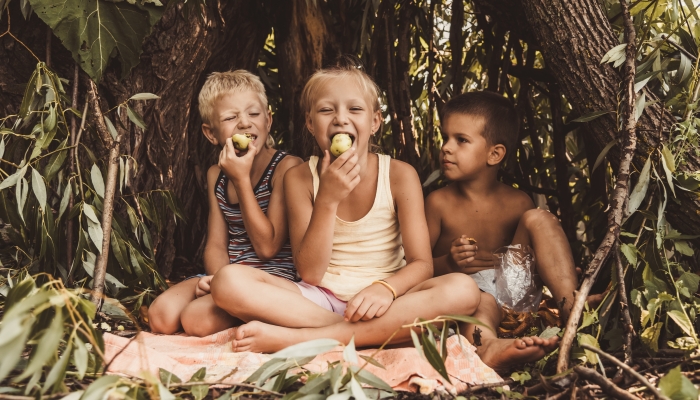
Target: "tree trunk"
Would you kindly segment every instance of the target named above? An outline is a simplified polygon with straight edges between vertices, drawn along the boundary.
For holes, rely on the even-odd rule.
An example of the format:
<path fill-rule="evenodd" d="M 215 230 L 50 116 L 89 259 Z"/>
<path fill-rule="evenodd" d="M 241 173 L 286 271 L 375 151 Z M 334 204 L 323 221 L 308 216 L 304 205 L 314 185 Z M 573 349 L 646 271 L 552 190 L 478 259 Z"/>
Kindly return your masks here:
<path fill-rule="evenodd" d="M 619 136 L 616 125 L 617 95 L 620 89 L 621 75 L 609 64 L 600 65 L 600 61 L 608 50 L 619 44 L 603 10 L 595 0 L 504 0 L 496 1 L 474 0 L 482 10 L 498 19 L 500 23 L 513 28 L 521 38 L 533 37 L 542 53 L 548 68 L 553 74 L 563 93 L 572 106 L 574 115 L 581 115 L 597 111 L 611 111 L 612 113 L 586 123 L 586 127 L 597 147 L 601 148 Z M 637 126 L 638 141 L 633 161 L 635 168 L 639 171 L 650 154 L 654 156 L 663 141 L 668 140 L 670 128 L 675 121 L 672 116 L 663 111 L 661 104 L 657 103 L 647 107 Z M 668 201 L 667 218 L 673 227 L 685 233 L 693 233 L 700 224 L 700 200 L 693 194 L 679 189 L 676 193 L 678 202 Z M 679 167 L 680 171 L 694 172 L 700 169 L 700 157 L 689 153 L 687 164 Z M 614 146 L 607 155 L 615 171 L 620 165 L 620 146 Z M 647 101 L 654 101 L 656 97 L 647 92 Z M 525 14 L 527 25 L 518 22 Z"/>
<path fill-rule="evenodd" d="M 306 0 L 281 0 L 276 3 L 275 41 L 279 70 L 279 79 L 282 98 L 282 105 L 276 116 L 281 122 L 283 137 L 288 142 L 286 146 L 296 155 L 305 158 L 313 154 L 316 144 L 310 134 L 306 131 L 304 114 L 300 107 L 299 101 L 301 92 L 309 76 L 322 67 L 324 62 L 336 56 L 324 57 L 324 51 L 331 40 L 324 18 L 322 1 L 315 5 Z"/>

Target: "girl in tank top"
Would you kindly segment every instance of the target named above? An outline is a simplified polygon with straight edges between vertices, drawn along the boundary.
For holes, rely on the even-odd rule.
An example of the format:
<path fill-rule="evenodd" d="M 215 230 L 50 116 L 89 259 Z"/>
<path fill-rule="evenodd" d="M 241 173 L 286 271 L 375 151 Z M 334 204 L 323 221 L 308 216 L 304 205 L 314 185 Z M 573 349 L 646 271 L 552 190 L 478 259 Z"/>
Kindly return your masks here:
<path fill-rule="evenodd" d="M 217 305 L 247 323 L 237 328 L 232 346 L 235 351 L 273 352 L 293 344 L 317 338 L 333 338 L 347 344 L 353 336 L 357 346 L 380 345 L 402 326 L 419 318 L 431 319 L 439 315 L 474 313 L 479 301 L 479 289 L 466 274 L 454 274 L 433 278 L 432 256 L 423 205 L 422 189 L 416 171 L 408 164 L 370 152 L 370 139 L 383 123 L 378 100 L 379 92 L 373 81 L 355 64 L 344 62 L 337 67 L 316 72 L 308 81 L 302 94 L 302 107 L 306 114 L 306 126 L 323 154 L 291 169 L 285 177 L 285 196 L 292 249 L 297 270 L 303 281 L 296 283 L 288 281 L 281 285 L 263 281 L 251 273 L 233 289 L 226 283 L 244 271 L 236 266 L 226 266 L 212 279 L 212 294 Z M 352 143 L 351 148 L 337 157 L 331 155 L 333 137 L 339 134 L 347 135 Z M 392 342 L 410 341 L 410 332 L 406 328 L 396 334 Z M 244 301 L 257 293 L 265 292 L 264 300 Z"/>
<path fill-rule="evenodd" d="M 207 187 L 209 203 L 208 233 L 204 255 L 205 274 L 188 279 L 170 288 L 156 299 L 148 310 L 149 323 L 154 332 L 168 334 L 183 330 L 189 335 L 206 336 L 233 326 L 238 321 L 215 304 L 210 293 L 210 282 L 214 274 L 229 263 L 264 274 L 271 281 L 293 281 L 297 279 L 289 243 L 283 198 L 283 176 L 290 167 L 299 164 L 302 160 L 272 148 L 274 142 L 269 135 L 271 119 L 263 86 L 258 77 L 246 71 L 238 71 L 211 74 L 200 93 L 199 102 L 203 133 L 212 144 L 222 147 L 218 164 L 211 166 L 207 174 Z M 250 139 L 246 150 L 240 144 Z"/>

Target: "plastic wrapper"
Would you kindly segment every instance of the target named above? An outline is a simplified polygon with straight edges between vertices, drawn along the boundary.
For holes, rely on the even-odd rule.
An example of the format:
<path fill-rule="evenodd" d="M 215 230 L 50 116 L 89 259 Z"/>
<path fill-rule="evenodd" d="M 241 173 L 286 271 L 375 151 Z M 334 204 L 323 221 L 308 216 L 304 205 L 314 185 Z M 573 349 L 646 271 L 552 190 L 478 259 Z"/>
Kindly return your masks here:
<path fill-rule="evenodd" d="M 519 244 L 502 247 L 493 252 L 495 267 L 495 297 L 499 304 L 511 309 L 516 312 L 533 312 L 537 311 L 542 295 L 542 288 L 535 278 L 536 273 L 534 251 L 528 246 L 523 247 Z"/>

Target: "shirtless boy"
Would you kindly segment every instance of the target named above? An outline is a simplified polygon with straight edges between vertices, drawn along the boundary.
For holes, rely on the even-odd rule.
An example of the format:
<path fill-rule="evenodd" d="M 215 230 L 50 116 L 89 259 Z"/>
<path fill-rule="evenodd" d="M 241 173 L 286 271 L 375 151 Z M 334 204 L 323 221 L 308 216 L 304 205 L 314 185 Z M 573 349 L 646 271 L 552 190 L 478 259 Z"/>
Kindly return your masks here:
<path fill-rule="evenodd" d="M 435 276 L 459 271 L 471 275 L 482 290 L 480 304 L 474 316 L 496 330 L 501 320 L 501 311 L 493 295 L 489 293 L 494 271 L 493 251 L 509 244 L 528 245 L 534 250 L 537 272 L 560 306 L 560 315 L 565 321 L 568 317 L 577 283 L 573 259 L 567 239 L 556 217 L 547 211 L 536 209 L 530 197 L 523 192 L 498 181 L 497 172 L 507 153 L 515 150 L 518 133 L 517 113 L 509 100 L 493 92 L 472 92 L 456 96 L 444 106 L 441 122 L 443 144 L 440 155 L 441 167 L 450 184 L 430 194 L 426 200 L 426 213 L 433 252 Z M 477 347 L 477 352 L 485 363 L 499 371 L 514 365 L 539 359 L 557 346 L 558 337 L 545 340 L 535 336 L 518 339 L 498 339 L 493 332 L 483 328 L 481 332 L 481 345 Z M 472 342 L 474 326 L 465 326 L 462 333 Z M 476 239 L 473 245 L 467 238 Z"/>

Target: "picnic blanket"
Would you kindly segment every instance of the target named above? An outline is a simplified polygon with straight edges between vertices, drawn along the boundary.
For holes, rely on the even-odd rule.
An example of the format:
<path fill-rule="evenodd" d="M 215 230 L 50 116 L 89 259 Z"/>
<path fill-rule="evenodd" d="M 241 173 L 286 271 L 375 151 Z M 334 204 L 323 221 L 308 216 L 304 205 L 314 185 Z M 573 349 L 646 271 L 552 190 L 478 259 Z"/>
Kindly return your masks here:
<path fill-rule="evenodd" d="M 159 367 L 168 371 L 186 381 L 203 366 L 207 368 L 205 382 L 230 383 L 242 382 L 271 357 L 265 354 L 249 352 L 236 353 L 231 350 L 231 342 L 236 328 L 232 328 L 203 338 L 180 335 L 161 335 L 143 332 L 133 339 L 124 338 L 108 333 L 104 334 L 105 354 L 110 373 L 140 377 L 144 370 L 158 376 Z M 417 385 L 424 389 L 434 389 L 441 386 L 452 393 L 464 391 L 468 384 L 477 384 L 498 382 L 502 380 L 496 372 L 482 362 L 475 352 L 475 348 L 464 338 L 454 335 L 447 339 L 448 356 L 446 362 L 446 367 L 452 381 L 452 385 L 441 377 L 414 347 L 397 348 L 382 350 L 373 357 L 387 369 L 370 365 L 366 368 L 397 390 L 415 390 Z M 320 355 L 304 367 L 314 371 L 324 371 L 328 363 L 342 359 L 342 347 Z M 371 356 L 376 350 L 359 350 L 362 355 Z M 229 374 L 236 368 L 236 373 Z"/>

